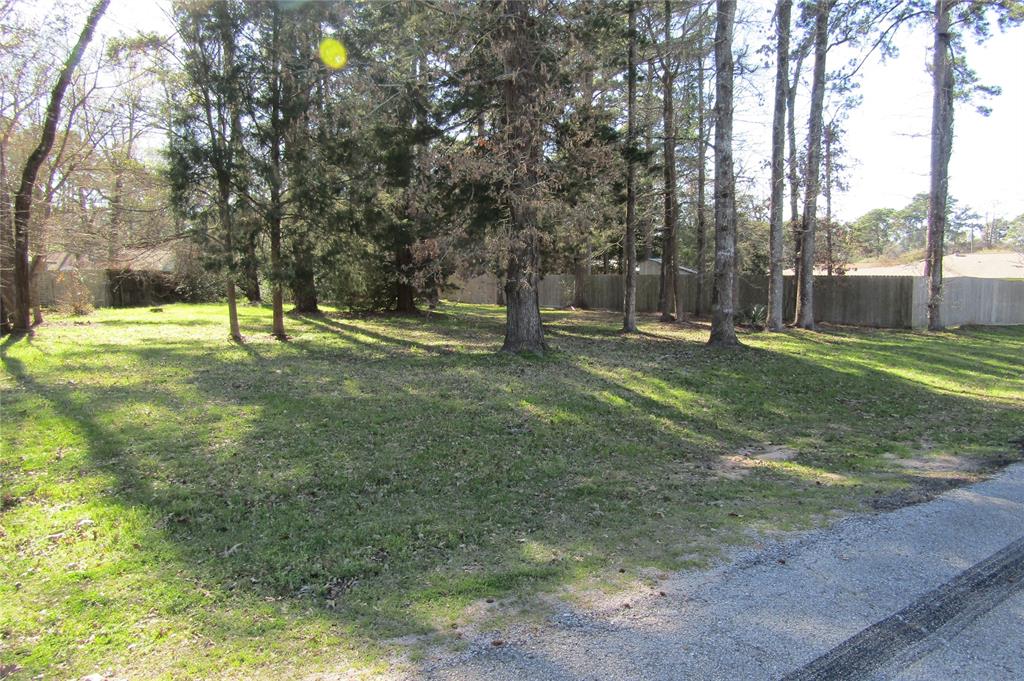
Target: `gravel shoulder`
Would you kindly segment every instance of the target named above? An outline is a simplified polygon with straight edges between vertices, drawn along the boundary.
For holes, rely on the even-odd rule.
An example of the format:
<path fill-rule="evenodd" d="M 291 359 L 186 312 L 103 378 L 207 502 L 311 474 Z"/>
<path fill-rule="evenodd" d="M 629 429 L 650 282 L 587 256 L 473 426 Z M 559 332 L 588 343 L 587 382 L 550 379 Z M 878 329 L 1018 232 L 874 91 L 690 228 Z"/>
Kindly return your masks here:
<path fill-rule="evenodd" d="M 873 624 L 893 614 L 1024 536 L 1024 464 L 1015 464 L 990 480 L 947 492 L 932 501 L 881 514 L 849 517 L 827 528 L 736 553 L 731 561 L 713 570 L 673 574 L 653 587 L 639 587 L 586 612 L 566 607 L 542 622 L 477 635 L 463 654 L 428 656 L 402 679 L 546 679 L 563 681 L 590 679 L 776 679 L 797 670 Z M 936 640 L 926 655 L 882 669 L 876 678 L 923 679 L 1024 678 L 1024 660 L 1012 651 L 1024 650 L 1024 597 L 1018 592 L 951 636 Z"/>

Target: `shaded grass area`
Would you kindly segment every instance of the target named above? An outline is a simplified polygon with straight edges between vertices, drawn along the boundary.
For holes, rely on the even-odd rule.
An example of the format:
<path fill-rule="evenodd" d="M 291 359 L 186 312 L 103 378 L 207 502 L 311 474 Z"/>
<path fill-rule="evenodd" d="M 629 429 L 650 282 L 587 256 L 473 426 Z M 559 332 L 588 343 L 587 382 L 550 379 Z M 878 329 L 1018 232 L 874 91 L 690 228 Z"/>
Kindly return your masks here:
<path fill-rule="evenodd" d="M 699 566 L 759 532 L 803 528 L 838 513 L 900 504 L 913 487 L 934 488 L 936 481 L 900 465 L 901 457 L 957 456 L 963 470 L 948 471 L 938 486 L 967 480 L 1009 459 L 1009 440 L 1024 435 L 1024 329 L 989 329 L 935 334 L 857 330 L 745 335 L 742 350 L 708 350 L 706 328 L 665 326 L 642 318 L 641 333 L 623 337 L 615 314 L 546 312 L 551 353 L 540 359 L 500 355 L 503 311 L 490 306 L 446 305 L 433 317 L 293 316 L 289 343 L 272 341 L 267 308 L 241 310 L 245 345 L 228 344 L 221 306 L 176 304 L 162 309 L 101 310 L 83 323 L 68 319 L 45 326 L 32 339 L 6 340 L 3 350 L 2 514 L 0 518 L 0 664 L 18 666 L 15 676 L 65 678 L 108 669 L 137 678 L 277 676 L 321 669 L 381 669 L 399 636 L 443 643 L 505 601 L 532 604 L 539 593 L 607 588 L 653 571 Z M 731 464 L 771 445 L 794 456 L 742 468 Z"/>

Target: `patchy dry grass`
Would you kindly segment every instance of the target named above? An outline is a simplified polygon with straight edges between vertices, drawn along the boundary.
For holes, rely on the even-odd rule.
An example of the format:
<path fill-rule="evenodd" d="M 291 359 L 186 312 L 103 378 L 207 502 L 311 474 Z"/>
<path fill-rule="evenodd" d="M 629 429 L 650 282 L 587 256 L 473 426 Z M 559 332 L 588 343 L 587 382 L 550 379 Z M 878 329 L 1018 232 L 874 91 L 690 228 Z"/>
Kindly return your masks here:
<path fill-rule="evenodd" d="M 104 670 L 134 678 L 291 676 L 324 668 L 378 669 L 403 642 L 445 642 L 510 602 L 531 604 L 571 590 L 591 590 L 634 575 L 700 565 L 757 532 L 801 528 L 841 512 L 894 506 L 976 477 L 1009 460 L 1009 440 L 1022 435 L 1024 328 L 933 334 L 855 330 L 746 335 L 740 351 L 704 348 L 706 329 L 643 323 L 641 334 L 621 336 L 615 314 L 546 312 L 552 352 L 540 359 L 500 356 L 502 311 L 488 306 L 448 305 L 432 318 L 319 316 L 290 318 L 290 342 L 272 341 L 267 309 L 243 309 L 244 346 L 228 344 L 222 307 L 178 305 L 162 309 L 102 310 L 82 322 L 69 319 L 48 324 L 31 339 L 6 340 L 3 349 L 2 513 L 0 523 L 0 663 L 20 677 L 70 678 Z"/>

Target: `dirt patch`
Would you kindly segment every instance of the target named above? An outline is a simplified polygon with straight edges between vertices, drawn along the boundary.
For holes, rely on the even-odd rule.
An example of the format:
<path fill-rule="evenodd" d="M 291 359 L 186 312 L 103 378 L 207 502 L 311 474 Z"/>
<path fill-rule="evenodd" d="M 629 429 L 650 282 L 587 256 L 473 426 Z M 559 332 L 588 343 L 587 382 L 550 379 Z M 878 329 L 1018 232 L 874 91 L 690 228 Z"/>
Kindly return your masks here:
<path fill-rule="evenodd" d="M 798 455 L 797 451 L 782 445 L 759 445 L 740 449 L 734 454 L 723 455 L 718 458 L 713 467 L 716 474 L 721 477 L 734 480 L 742 479 L 752 471 L 760 467 L 769 466 L 773 463 L 794 460 Z"/>
<path fill-rule="evenodd" d="M 888 511 L 928 501 L 953 488 L 977 482 L 1010 464 L 1020 460 L 1021 456 L 1008 453 L 982 458 L 948 454 L 933 454 L 925 452 L 917 456 L 902 458 L 891 455 L 886 456 L 901 472 L 897 474 L 908 483 L 908 487 L 899 491 L 872 499 L 870 505 L 874 510 Z"/>
<path fill-rule="evenodd" d="M 907 506 L 929 501 L 951 489 L 978 481 L 981 477 L 977 475 L 964 476 L 948 475 L 943 477 L 921 476 L 906 476 L 907 481 L 911 483 L 909 487 L 890 494 L 873 498 L 870 503 L 872 509 L 878 511 L 891 511 Z"/>

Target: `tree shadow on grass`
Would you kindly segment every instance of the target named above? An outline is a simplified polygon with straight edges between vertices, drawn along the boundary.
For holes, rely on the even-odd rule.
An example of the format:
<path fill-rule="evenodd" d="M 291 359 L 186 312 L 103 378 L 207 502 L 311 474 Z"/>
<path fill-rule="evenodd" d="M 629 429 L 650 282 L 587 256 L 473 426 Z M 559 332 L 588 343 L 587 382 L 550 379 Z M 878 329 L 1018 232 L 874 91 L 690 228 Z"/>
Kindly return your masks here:
<path fill-rule="evenodd" d="M 750 527 L 784 527 L 831 508 L 851 507 L 870 495 L 857 479 L 885 447 L 928 436 L 958 445 L 979 439 L 956 430 L 984 416 L 991 426 L 990 444 L 1009 432 L 1016 409 L 934 390 L 880 370 L 752 348 L 722 354 L 696 343 L 660 338 L 624 339 L 583 324 L 584 340 L 565 334 L 566 347 L 539 367 L 513 357 L 437 348 L 480 340 L 475 329 L 410 322 L 417 333 L 434 333 L 436 344 L 382 332 L 391 319 L 369 328 L 326 317 L 301 317 L 306 335 L 288 346 L 247 344 L 228 352 L 173 341 L 151 346 L 105 344 L 64 353 L 68 370 L 99 373 L 69 390 L 55 369 L 36 375 L 6 341 L 3 365 L 22 389 L 74 424 L 89 446 L 84 466 L 117 476 L 110 500 L 150 510 L 161 533 L 176 547 L 176 566 L 226 594 L 242 592 L 312 607 L 320 615 L 344 621 L 357 636 L 376 641 L 408 633 L 441 632 L 442 622 L 473 601 L 547 589 L 577 578 L 578 573 L 620 564 L 631 570 L 677 567 L 724 541 L 738 541 Z M 718 475 L 718 458 L 742 446 L 780 442 L 801 450 L 800 467 L 768 466 L 736 479 Z M 119 385 L 100 381 L 104 367 L 121 363 L 143 367 L 150 380 Z M 818 485 L 814 472 L 840 476 L 850 484 Z"/>

